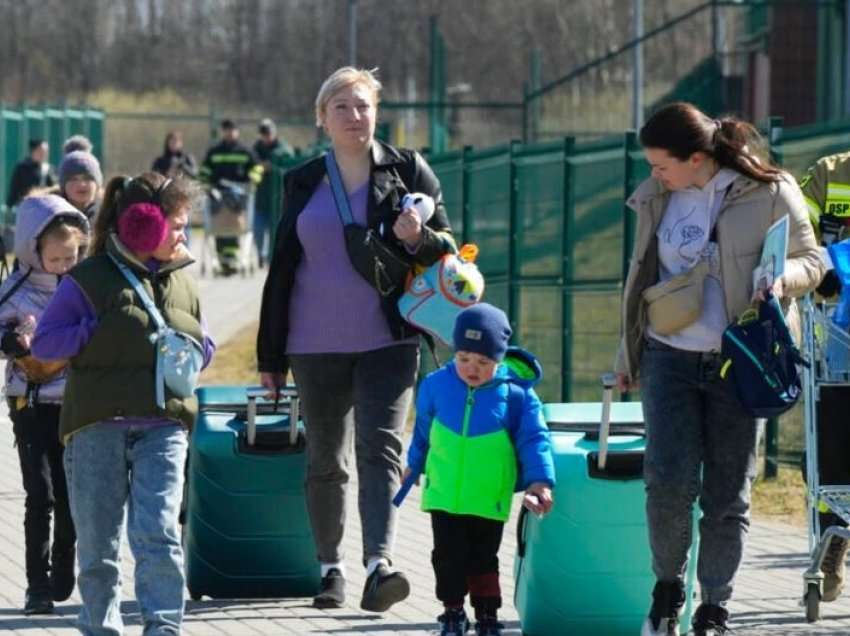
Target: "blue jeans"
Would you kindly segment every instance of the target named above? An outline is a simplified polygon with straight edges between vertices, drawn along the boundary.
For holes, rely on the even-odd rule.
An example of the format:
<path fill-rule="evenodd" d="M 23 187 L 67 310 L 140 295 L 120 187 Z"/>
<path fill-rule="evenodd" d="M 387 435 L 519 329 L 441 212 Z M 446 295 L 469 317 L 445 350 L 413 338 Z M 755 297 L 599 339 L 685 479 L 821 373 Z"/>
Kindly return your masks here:
<path fill-rule="evenodd" d="M 129 425 L 100 422 L 74 433 L 67 444 L 64 459 L 72 515 L 78 534 L 79 589 L 84 604 L 76 624 L 83 634 L 91 636 L 121 635 L 123 627 L 120 609 L 121 590 L 120 547 L 126 505 L 128 538 L 135 560 L 135 591 L 144 625 L 144 636 L 179 634 L 183 615 L 184 568 L 178 518 L 182 495 L 187 444 L 187 431 L 179 424 L 157 426 Z"/>
<path fill-rule="evenodd" d="M 693 502 L 698 498 L 701 511 L 699 557 L 697 571 L 703 602 L 722 606 L 731 598 L 734 579 L 741 562 L 749 521 L 751 485 L 755 476 L 756 420 L 744 411 L 736 397 L 733 386 L 719 378 L 721 360 L 719 354 L 686 352 L 649 339 L 641 360 L 641 393 L 647 429 L 647 441 L 644 469 L 647 497 L 646 507 L 654 574 L 659 581 L 668 582 L 683 578 L 691 543 Z"/>

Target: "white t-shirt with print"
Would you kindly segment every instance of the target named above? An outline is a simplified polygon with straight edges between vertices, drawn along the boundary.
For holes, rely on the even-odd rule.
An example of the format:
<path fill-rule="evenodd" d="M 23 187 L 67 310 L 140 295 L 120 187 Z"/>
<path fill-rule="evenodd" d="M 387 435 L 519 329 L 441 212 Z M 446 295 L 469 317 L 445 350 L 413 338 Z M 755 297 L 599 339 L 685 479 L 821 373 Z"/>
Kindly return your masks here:
<path fill-rule="evenodd" d="M 735 171 L 725 168 L 718 171 L 702 189 L 694 186 L 672 193 L 657 232 L 660 280 L 664 281 L 692 269 L 700 260 L 709 260 L 709 271 L 704 281 L 704 295 L 701 315 L 695 322 L 676 333 L 664 336 L 656 333 L 650 326 L 647 331 L 651 337 L 679 349 L 691 351 L 720 351 L 722 334 L 728 324 L 720 271 L 720 257 L 717 243 L 710 240 L 711 233 L 724 200 L 727 189 L 737 176 Z"/>

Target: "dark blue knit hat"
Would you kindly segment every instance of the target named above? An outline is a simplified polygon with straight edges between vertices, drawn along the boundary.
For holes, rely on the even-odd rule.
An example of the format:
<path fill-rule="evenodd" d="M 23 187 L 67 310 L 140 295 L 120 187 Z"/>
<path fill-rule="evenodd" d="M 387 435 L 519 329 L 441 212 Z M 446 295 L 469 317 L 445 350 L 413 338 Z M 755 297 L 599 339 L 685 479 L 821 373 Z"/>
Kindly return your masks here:
<path fill-rule="evenodd" d="M 460 312 L 455 321 L 453 340 L 455 351 L 468 351 L 480 354 L 498 362 L 502 360 L 506 352 L 512 332 L 507 316 L 501 309 L 487 303 L 478 303 Z"/>

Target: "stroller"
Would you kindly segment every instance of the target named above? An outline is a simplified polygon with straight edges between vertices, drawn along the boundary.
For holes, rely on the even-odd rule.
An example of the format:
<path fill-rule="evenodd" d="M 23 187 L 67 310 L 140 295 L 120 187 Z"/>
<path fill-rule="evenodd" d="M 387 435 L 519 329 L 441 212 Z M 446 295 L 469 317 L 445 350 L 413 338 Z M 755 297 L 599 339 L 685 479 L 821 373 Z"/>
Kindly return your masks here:
<path fill-rule="evenodd" d="M 850 529 L 839 525 L 831 525 L 821 534 L 821 513 L 830 512 L 846 523 L 850 523 L 850 484 L 822 485 L 818 441 L 818 423 L 827 401 L 833 402 L 836 396 L 827 392 L 846 391 L 850 385 L 850 333 L 833 319 L 837 308 L 835 304 L 816 303 L 808 296 L 803 303 L 803 342 L 804 354 L 811 363 L 810 367 L 804 370 L 805 437 L 808 534 L 811 563 L 803 575 L 804 581 L 803 603 L 807 621 L 814 622 L 819 621 L 824 577 L 821 568 L 832 541 L 850 540 Z"/>
<path fill-rule="evenodd" d="M 255 266 L 253 233 L 254 213 L 254 192 L 251 184 L 221 179 L 209 192 L 205 202 L 203 220 L 204 236 L 202 246 L 200 267 L 202 276 L 210 271 L 213 276 L 228 276 L 238 273 L 244 276 L 254 273 Z"/>

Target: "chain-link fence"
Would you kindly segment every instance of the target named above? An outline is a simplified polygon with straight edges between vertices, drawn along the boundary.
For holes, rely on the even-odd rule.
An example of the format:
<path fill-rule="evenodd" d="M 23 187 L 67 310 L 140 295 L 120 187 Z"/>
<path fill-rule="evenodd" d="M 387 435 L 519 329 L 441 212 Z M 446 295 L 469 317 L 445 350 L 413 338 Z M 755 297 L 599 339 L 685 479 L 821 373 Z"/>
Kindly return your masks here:
<path fill-rule="evenodd" d="M 526 140 L 543 140 L 570 134 L 581 138 L 609 134 L 634 124 L 636 112 L 633 104 L 636 73 L 642 90 L 639 108 L 641 118 L 663 103 L 677 100 L 690 101 L 711 115 L 735 113 L 750 121 L 762 121 L 771 113 L 782 112 L 789 124 L 796 125 L 839 118 L 846 113 L 847 88 L 844 73 L 846 49 L 845 35 L 846 19 L 843 0 L 690 1 L 681 2 L 681 14 L 663 17 L 662 23 L 645 25 L 643 33 L 613 48 L 610 52 L 544 84 L 534 84 L 526 96 Z"/>

